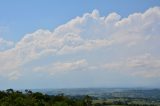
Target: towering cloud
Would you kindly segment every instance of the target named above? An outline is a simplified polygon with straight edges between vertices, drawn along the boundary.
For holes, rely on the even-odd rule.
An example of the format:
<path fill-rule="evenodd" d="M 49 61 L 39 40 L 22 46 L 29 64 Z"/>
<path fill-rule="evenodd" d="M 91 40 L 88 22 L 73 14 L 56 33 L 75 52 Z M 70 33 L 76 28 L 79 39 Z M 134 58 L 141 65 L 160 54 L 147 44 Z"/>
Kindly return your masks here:
<path fill-rule="evenodd" d="M 153 57 L 157 58 L 159 51 L 158 49 L 160 44 L 160 35 L 159 37 L 160 31 L 160 7 L 154 7 L 149 9 L 143 13 L 136 13 L 132 14 L 125 18 L 121 18 L 120 14 L 112 13 L 107 16 L 100 16 L 98 10 L 95 10 L 91 13 L 86 13 L 81 17 L 77 17 L 71 20 L 65 24 L 58 27 L 52 31 L 40 29 L 32 33 L 26 35 L 19 41 L 14 45 L 16 46 L 6 50 L 2 48 L 13 46 L 12 42 L 10 42 L 0 39 L 0 65 L 1 63 L 0 71 L 0 75 L 7 76 L 12 76 L 11 80 L 12 79 L 17 79 L 17 77 L 13 77 L 13 75 L 20 76 L 20 74 L 25 67 L 30 62 L 34 61 L 41 58 L 45 61 L 45 57 L 59 56 L 70 55 L 78 53 L 80 56 L 82 52 L 96 53 L 97 56 L 102 54 L 98 51 L 101 49 L 107 50 L 109 48 L 117 48 L 117 54 L 123 54 L 124 51 L 131 51 L 136 50 L 135 54 L 129 52 L 125 56 L 119 57 L 124 59 L 129 57 L 131 55 L 142 55 L 148 53 Z M 66 62 L 57 63 L 55 60 L 51 65 L 42 67 L 47 73 L 51 71 L 46 67 L 54 67 L 53 69 L 58 71 L 65 70 L 70 70 L 82 68 L 80 64 L 86 64 L 87 60 L 87 66 L 92 66 L 92 61 L 88 59 L 78 61 L 76 58 L 80 58 L 75 56 L 74 59 L 77 62 L 73 63 L 64 63 Z M 147 63 L 147 65 L 153 65 L 154 62 L 149 60 Z M 143 64 L 143 61 L 139 60 L 138 64 Z M 159 60 L 157 60 L 158 62 L 154 63 L 160 65 Z M 114 57 L 112 61 L 118 61 Z M 95 60 L 100 62 L 101 64 L 105 64 L 99 60 Z M 155 73 L 160 74 L 158 69 Z M 144 71 L 149 69 L 144 67 Z M 102 55 L 107 55 L 107 51 L 106 52 Z M 37 68 L 33 67 L 33 71 Z M 108 52 L 113 52 L 112 49 Z M 122 66 L 123 63 L 117 66 Z M 93 56 L 88 58 L 94 58 Z M 105 56 L 103 60 L 105 62 Z M 129 64 L 133 62 L 129 61 Z M 111 65 L 105 66 L 110 67 Z M 124 65 L 124 67 L 129 67 L 127 66 Z M 136 63 L 131 65 L 134 65 L 138 63 Z M 148 59 L 144 60 L 148 61 Z"/>

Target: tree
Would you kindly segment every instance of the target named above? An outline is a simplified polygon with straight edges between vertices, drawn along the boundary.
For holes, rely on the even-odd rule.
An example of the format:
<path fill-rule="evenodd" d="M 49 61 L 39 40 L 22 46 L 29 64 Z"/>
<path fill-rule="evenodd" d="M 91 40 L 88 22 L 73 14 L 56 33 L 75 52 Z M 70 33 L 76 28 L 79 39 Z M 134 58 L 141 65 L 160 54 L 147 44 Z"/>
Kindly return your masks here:
<path fill-rule="evenodd" d="M 87 96 L 84 97 L 84 105 L 87 106 L 91 106 L 92 104 L 92 98 L 91 97 L 87 95 Z"/>

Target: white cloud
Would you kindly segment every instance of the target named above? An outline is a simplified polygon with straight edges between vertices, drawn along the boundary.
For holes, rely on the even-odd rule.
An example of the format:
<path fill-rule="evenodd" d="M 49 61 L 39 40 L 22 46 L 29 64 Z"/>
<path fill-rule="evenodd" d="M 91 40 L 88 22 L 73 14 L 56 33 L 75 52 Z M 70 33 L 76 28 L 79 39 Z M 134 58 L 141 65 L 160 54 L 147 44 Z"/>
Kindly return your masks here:
<path fill-rule="evenodd" d="M 0 53 L 1 51 L 5 51 L 5 50 L 10 48 L 14 46 L 14 42 L 5 40 L 1 38 L 0 39 Z"/>
<path fill-rule="evenodd" d="M 17 80 L 21 75 L 18 71 L 14 71 L 8 74 L 9 81 L 10 80 Z"/>
<path fill-rule="evenodd" d="M 98 40 L 88 40 L 83 42 L 83 44 L 75 46 L 64 45 L 64 47 L 61 47 L 63 48 L 59 50 L 61 51 L 58 51 L 58 54 L 72 53 L 75 52 L 82 50 L 89 51 L 95 48 L 98 48 L 108 46 L 112 44 L 112 41 L 106 40 L 102 40 L 96 39 Z"/>
<path fill-rule="evenodd" d="M 43 71 L 50 73 L 48 74 L 52 75 L 56 73 L 63 72 L 73 71 L 78 70 L 78 71 L 82 70 L 86 70 L 86 69 L 88 65 L 87 61 L 84 59 L 82 59 L 80 60 L 68 62 L 62 62 L 64 63 L 60 62 L 52 63 L 48 65 L 43 66 L 34 68 L 34 71 L 37 72 L 45 72 Z"/>
<path fill-rule="evenodd" d="M 131 47 L 135 46 L 139 51 L 139 46 L 143 46 L 144 49 L 146 47 L 158 49 L 160 38 L 159 33 L 160 35 L 160 7 L 149 8 L 145 13 L 136 13 L 132 14 L 126 18 L 121 18 L 121 16 L 116 13 L 112 13 L 107 16 L 100 16 L 98 10 L 95 10 L 91 13 L 86 13 L 81 17 L 77 17 L 65 24 L 60 26 L 53 31 L 45 30 L 40 29 L 32 33 L 25 35 L 20 41 L 16 43 L 14 47 L 0 52 L 0 65 L 1 63 L 0 71 L 1 75 L 4 74 L 9 74 L 13 71 L 18 69 L 24 65 L 36 59 L 46 56 L 56 56 L 75 53 L 82 51 L 90 51 L 89 53 L 94 49 L 98 50 L 98 49 L 103 47 L 105 49 L 112 46 L 115 48 L 120 46 L 124 47 L 129 51 Z M 10 42 L 0 39 L 0 49 L 5 47 L 5 45 L 12 45 L 12 42 Z M 65 67 L 72 65 L 68 63 L 69 64 L 56 64 Z M 143 50 L 140 50 L 139 53 L 144 54 Z M 117 64 L 112 64 L 112 67 L 119 65 Z M 137 62 L 133 65 L 139 64 Z M 55 63 L 52 65 L 56 67 Z M 154 52 L 160 52 L 155 50 Z M 151 64 L 150 62 L 146 65 Z M 61 69 L 56 68 L 60 71 Z M 123 58 L 128 58 L 127 56 Z M 97 51 L 93 51 L 94 52 L 99 52 Z M 120 51 L 122 50 L 117 50 Z M 152 51 L 147 51 L 150 52 Z"/>
<path fill-rule="evenodd" d="M 148 77 L 160 77 L 160 58 L 154 57 L 150 54 L 144 54 L 144 55 L 133 57 L 131 57 L 125 60 L 115 61 L 117 62 L 108 63 L 104 65 L 102 65 L 102 69 L 103 68 L 107 70 L 113 70 L 125 72 L 129 72 L 131 74 L 136 76 L 139 75 L 137 76 Z"/>

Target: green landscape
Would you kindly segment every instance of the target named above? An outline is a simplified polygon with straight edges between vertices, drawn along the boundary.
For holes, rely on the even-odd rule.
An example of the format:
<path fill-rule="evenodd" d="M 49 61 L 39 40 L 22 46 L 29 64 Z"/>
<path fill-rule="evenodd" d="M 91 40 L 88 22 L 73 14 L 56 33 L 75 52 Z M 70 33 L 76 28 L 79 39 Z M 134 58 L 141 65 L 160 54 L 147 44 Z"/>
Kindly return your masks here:
<path fill-rule="evenodd" d="M 99 93 L 94 91 L 101 90 L 100 91 L 102 90 L 97 88 L 95 89 L 91 88 L 93 89 L 84 89 L 78 90 L 80 89 L 74 89 L 75 90 L 78 92 L 77 95 L 66 95 L 64 90 L 64 93 L 59 94 L 55 95 L 46 94 L 41 92 L 34 92 L 30 90 L 24 90 L 20 91 L 11 89 L 8 89 L 4 91 L 0 91 L 0 106 L 160 106 L 160 90 L 156 89 L 152 90 L 131 90 L 121 89 L 121 91 L 117 92 L 114 91 L 118 89 L 112 89 L 114 90 L 107 93 L 104 92 L 111 89 L 103 89 L 103 92 L 106 95 L 99 95 Z M 87 92 L 90 95 L 83 95 L 82 91 L 83 92 L 87 90 L 88 91 L 90 90 L 92 93 Z M 72 92 L 74 90 L 73 89 L 67 90 L 68 91 Z M 142 92 L 138 94 L 140 95 L 137 95 L 137 92 Z M 93 92 L 94 92 L 94 96 L 93 97 Z M 149 92 L 147 95 L 146 92 Z M 63 90 L 61 90 L 62 91 L 63 93 Z M 131 96 L 132 94 L 132 98 Z"/>

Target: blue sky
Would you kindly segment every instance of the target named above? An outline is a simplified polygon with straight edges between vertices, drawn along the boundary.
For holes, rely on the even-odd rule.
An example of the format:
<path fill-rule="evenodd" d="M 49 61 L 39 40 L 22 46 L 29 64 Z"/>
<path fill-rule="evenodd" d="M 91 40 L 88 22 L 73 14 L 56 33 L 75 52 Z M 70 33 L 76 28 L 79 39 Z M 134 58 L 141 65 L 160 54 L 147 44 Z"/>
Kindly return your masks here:
<path fill-rule="evenodd" d="M 43 28 L 44 29 L 48 29 L 52 30 L 58 26 L 65 23 L 74 18 L 77 16 L 80 16 L 84 14 L 84 13 L 91 12 L 95 9 L 99 10 L 99 11 L 102 16 L 106 16 L 108 14 L 112 12 L 116 12 L 122 16 L 122 17 L 126 17 L 130 14 L 136 12 L 143 12 L 150 7 L 157 6 L 159 6 L 160 4 L 159 0 L 128 0 L 118 0 L 120 1 L 114 0 L 102 0 L 98 1 L 94 0 L 93 1 L 79 0 L 66 0 L 68 1 L 60 0 L 40 0 L 42 1 L 35 0 L 31 1 L 31 0 L 24 1 L 16 0 L 12 1 L 8 0 L 1 0 L 0 3 L 0 14 L 1 12 L 0 19 L 0 26 L 4 26 L 6 31 L 1 34 L 0 36 L 7 39 L 17 41 L 21 39 L 26 33 L 34 32 L 35 30 Z"/>
<path fill-rule="evenodd" d="M 1 63 L 0 72 L 0 89 L 13 88 L 19 89 L 32 88 L 62 88 L 97 87 L 159 87 L 160 77 L 160 53 L 159 49 L 160 33 L 160 0 L 96 0 L 90 1 L 82 0 L 30 0 L 26 1 L 16 0 L 12 1 L 8 0 L 0 0 L 0 65 Z"/>

